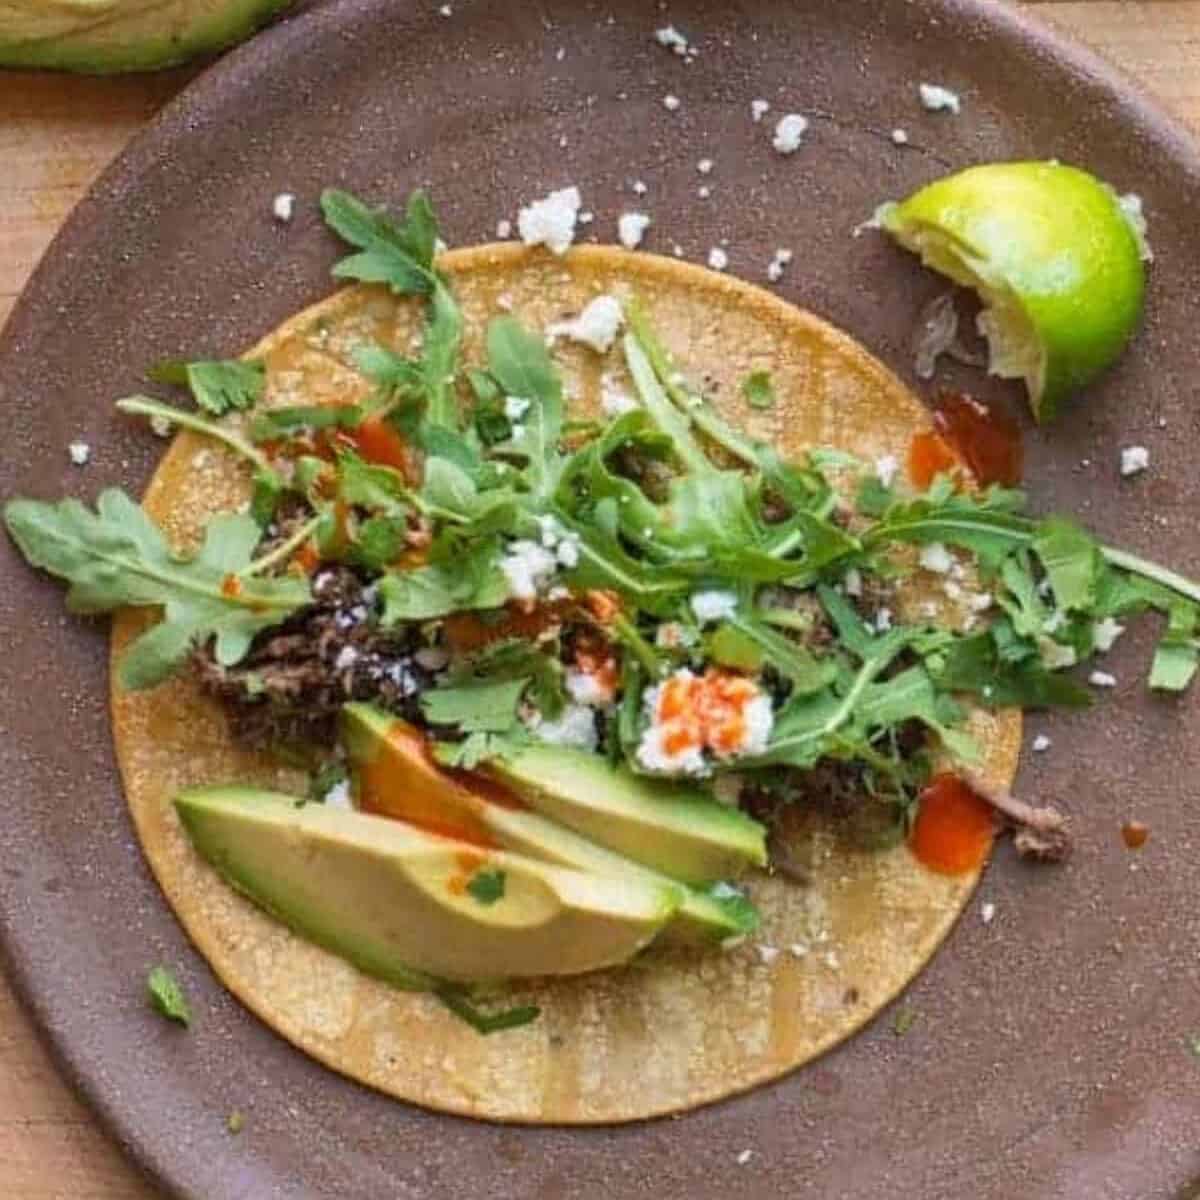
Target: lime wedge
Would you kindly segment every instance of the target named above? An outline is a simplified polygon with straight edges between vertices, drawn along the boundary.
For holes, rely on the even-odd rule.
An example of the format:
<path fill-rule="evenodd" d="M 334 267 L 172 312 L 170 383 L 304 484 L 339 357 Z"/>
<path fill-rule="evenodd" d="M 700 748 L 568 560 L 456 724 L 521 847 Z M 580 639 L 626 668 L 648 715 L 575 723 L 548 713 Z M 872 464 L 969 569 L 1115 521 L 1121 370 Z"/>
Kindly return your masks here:
<path fill-rule="evenodd" d="M 1061 401 L 1115 362 L 1136 329 L 1142 311 L 1145 286 L 1144 261 L 1151 257 L 1136 196 L 1120 198 L 1112 188 L 1083 170 L 1053 162 L 1014 162 L 979 165 L 933 182 L 901 202 L 882 205 L 872 223 L 884 229 L 927 266 L 976 291 L 984 304 L 977 323 L 989 345 L 991 374 L 1025 380 L 1034 417 L 1041 423 L 1053 417 Z"/>

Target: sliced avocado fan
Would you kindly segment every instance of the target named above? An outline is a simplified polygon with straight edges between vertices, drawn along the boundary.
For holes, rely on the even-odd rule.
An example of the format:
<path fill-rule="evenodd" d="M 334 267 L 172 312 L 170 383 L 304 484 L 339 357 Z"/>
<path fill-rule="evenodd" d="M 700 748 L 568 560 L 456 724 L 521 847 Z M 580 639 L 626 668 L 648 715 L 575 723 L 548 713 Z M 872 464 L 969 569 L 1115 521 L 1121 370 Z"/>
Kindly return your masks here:
<path fill-rule="evenodd" d="M 605 877 L 549 865 L 525 856 L 435 835 L 398 821 L 317 804 L 298 807 L 295 798 L 240 786 L 189 789 L 176 797 L 175 807 L 197 851 L 233 886 L 300 935 L 350 961 L 366 973 L 403 988 L 435 991 L 442 981 L 477 983 L 507 979 L 576 974 L 627 962 L 655 937 L 678 907 L 682 891 L 671 883 Z"/>
<path fill-rule="evenodd" d="M 427 824 L 468 838 L 489 837 L 506 848 L 550 863 L 617 878 L 632 878 L 661 884 L 671 882 L 654 861 L 649 866 L 618 853 L 522 804 L 508 802 L 477 776 L 444 772 L 432 760 L 421 732 L 395 716 L 370 704 L 352 703 L 342 708 L 340 732 L 349 758 L 357 804 L 366 811 L 420 825 Z M 759 916 L 749 898 L 716 876 L 703 887 L 680 885 L 683 897 L 662 938 L 674 944 L 709 944 L 752 933 L 759 925 Z M 653 839 L 646 839 L 646 852 L 653 854 Z"/>

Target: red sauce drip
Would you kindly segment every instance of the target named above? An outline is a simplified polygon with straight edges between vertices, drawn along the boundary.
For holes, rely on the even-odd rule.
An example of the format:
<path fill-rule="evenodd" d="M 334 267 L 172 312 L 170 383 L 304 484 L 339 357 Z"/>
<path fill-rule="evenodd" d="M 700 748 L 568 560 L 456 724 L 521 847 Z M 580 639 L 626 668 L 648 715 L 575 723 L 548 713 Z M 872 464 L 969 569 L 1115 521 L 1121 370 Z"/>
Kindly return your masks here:
<path fill-rule="evenodd" d="M 302 544 L 292 557 L 291 562 L 302 574 L 311 574 L 320 563 L 320 555 L 314 542 L 310 540 Z"/>
<path fill-rule="evenodd" d="M 1014 486 L 1020 483 L 1023 472 L 1023 448 L 1020 430 L 1014 419 L 1006 413 L 966 394 L 944 392 L 938 399 L 933 418 L 935 429 L 966 465 L 977 482 L 984 486 L 995 484 Z"/>
<path fill-rule="evenodd" d="M 242 593 L 243 587 L 241 579 L 235 574 L 231 573 L 224 576 L 220 588 L 222 595 L 228 598 L 238 598 Z"/>
<path fill-rule="evenodd" d="M 1121 829 L 1121 835 L 1126 847 L 1131 850 L 1136 850 L 1145 845 L 1150 833 L 1149 828 L 1144 824 L 1138 821 L 1131 821 L 1124 824 Z"/>
<path fill-rule="evenodd" d="M 401 434 L 384 417 L 376 416 L 365 419 L 356 429 L 347 431 L 348 438 L 362 458 L 373 463 L 393 468 L 401 473 L 408 482 L 415 485 L 420 482 L 420 465 L 418 457 Z"/>
<path fill-rule="evenodd" d="M 919 861 L 931 870 L 948 875 L 963 874 L 980 866 L 986 858 L 994 837 L 995 825 L 992 807 L 954 774 L 942 773 L 934 777 L 920 795 L 918 813 L 910 838 L 910 848 Z"/>
<path fill-rule="evenodd" d="M 961 471 L 962 463 L 955 451 L 938 433 L 930 431 L 914 435 L 909 445 L 907 468 L 909 478 L 914 487 L 923 490 L 927 489 L 939 474 Z"/>
<path fill-rule="evenodd" d="M 541 603 L 528 611 L 510 605 L 498 619 L 487 621 L 469 611 L 448 615 L 443 622 L 443 633 L 451 649 L 457 653 L 470 653 L 499 640 L 515 637 L 534 639 L 543 632 L 562 621 L 572 606 L 571 601 Z"/>

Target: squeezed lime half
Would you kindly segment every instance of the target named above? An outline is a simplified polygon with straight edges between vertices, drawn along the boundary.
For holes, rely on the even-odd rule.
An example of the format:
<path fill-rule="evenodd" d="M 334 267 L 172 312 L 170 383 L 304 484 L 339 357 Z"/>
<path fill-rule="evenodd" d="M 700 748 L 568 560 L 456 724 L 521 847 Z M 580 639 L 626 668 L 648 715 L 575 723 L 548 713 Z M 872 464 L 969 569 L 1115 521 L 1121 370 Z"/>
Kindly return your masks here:
<path fill-rule="evenodd" d="M 1085 171 L 1059 162 L 985 163 L 928 184 L 903 201 L 880 206 L 874 221 L 929 267 L 976 291 L 984 304 L 977 323 L 989 345 L 991 374 L 1025 380 L 1033 413 L 1040 423 L 1052 418 L 1063 399 L 1089 382 L 1118 359 L 1140 322 L 1145 292 L 1145 262 L 1151 257 L 1137 196 L 1119 197 L 1112 187 Z"/>

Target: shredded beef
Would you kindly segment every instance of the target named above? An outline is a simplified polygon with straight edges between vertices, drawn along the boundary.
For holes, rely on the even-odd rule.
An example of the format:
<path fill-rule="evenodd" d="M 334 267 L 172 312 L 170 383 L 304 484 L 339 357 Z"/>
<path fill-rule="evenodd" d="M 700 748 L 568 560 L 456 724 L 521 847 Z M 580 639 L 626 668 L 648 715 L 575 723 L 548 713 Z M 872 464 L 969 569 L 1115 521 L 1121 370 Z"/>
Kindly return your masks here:
<path fill-rule="evenodd" d="M 211 643 L 199 648 L 192 657 L 193 668 L 203 688 L 223 702 L 233 735 L 244 744 L 259 747 L 293 743 L 313 747 L 333 745 L 339 708 L 348 701 L 370 701 L 411 720 L 418 716 L 418 697 L 432 679 L 411 656 L 420 645 L 411 625 L 386 630 L 377 624 L 374 593 L 350 568 L 325 566 L 312 578 L 313 601 L 283 624 L 258 636 L 244 659 L 229 668 L 216 662 Z"/>
<path fill-rule="evenodd" d="M 973 773 L 967 773 L 967 782 L 973 791 L 989 803 L 1013 830 L 1014 847 L 1022 857 L 1042 862 L 1059 863 L 1069 857 L 1072 848 L 1068 818 L 1053 806 L 1039 807 L 1021 800 L 1002 789 L 992 787 L 984 780 Z"/>

